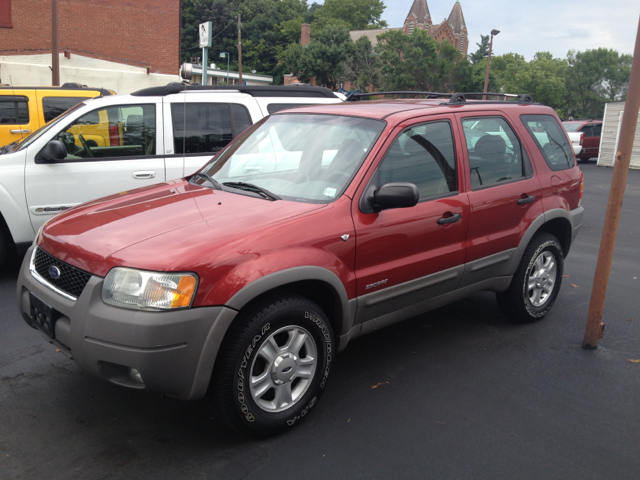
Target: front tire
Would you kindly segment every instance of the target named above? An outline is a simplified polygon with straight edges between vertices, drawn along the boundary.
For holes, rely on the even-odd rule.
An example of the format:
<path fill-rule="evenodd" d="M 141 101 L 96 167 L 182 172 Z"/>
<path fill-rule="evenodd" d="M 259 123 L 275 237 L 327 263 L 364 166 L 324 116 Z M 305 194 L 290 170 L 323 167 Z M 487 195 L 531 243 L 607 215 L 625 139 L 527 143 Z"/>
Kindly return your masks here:
<path fill-rule="evenodd" d="M 324 389 L 331 367 L 334 349 L 333 336 L 327 316 L 316 304 L 305 298 L 291 295 L 282 297 L 272 297 L 258 302 L 242 312 L 229 330 L 214 369 L 213 382 L 214 403 L 222 421 L 238 431 L 262 435 L 273 435 L 294 426 L 302 420 L 316 404 Z"/>
<path fill-rule="evenodd" d="M 543 233 L 535 236 L 526 249 L 516 272 L 508 289 L 504 292 L 498 293 L 496 297 L 501 310 L 512 320 L 519 323 L 528 323 L 542 319 L 549 311 L 555 302 L 562 283 L 564 262 L 562 248 L 557 238 L 549 233 Z"/>

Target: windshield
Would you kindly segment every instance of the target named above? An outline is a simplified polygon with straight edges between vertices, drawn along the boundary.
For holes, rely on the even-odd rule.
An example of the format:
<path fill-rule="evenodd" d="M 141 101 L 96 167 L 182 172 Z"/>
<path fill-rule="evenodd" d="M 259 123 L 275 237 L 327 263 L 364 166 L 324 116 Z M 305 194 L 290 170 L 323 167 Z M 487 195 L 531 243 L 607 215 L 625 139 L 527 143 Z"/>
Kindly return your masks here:
<path fill-rule="evenodd" d="M 269 117 L 258 123 L 225 150 L 201 171 L 214 179 L 224 190 L 247 194 L 247 185 L 240 185 L 244 190 L 238 189 L 239 184 L 250 184 L 285 200 L 314 203 L 328 203 L 338 198 L 347 187 L 385 126 L 385 121 L 332 115 L 294 114 L 282 114 Z M 207 180 L 197 176 L 196 183 L 204 184 Z"/>
<path fill-rule="evenodd" d="M 62 114 L 58 116 L 40 128 L 35 131 L 24 139 L 18 141 L 18 148 L 16 148 L 17 151 L 22 150 L 32 143 L 37 139 L 43 134 L 66 117 L 72 112 L 84 105 L 83 103 L 79 103 Z"/>
<path fill-rule="evenodd" d="M 566 131 L 569 132 L 574 132 L 578 130 L 582 125 L 581 123 L 567 123 L 563 122 L 563 125 Z"/>

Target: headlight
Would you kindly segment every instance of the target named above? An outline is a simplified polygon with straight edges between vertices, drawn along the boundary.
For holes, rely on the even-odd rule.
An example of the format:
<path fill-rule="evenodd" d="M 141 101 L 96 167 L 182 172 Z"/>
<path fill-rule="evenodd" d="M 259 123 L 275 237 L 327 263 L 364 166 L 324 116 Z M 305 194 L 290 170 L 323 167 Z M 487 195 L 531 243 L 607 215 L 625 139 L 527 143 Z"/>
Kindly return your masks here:
<path fill-rule="evenodd" d="M 143 310 L 166 310 L 190 307 L 195 294 L 198 281 L 197 276 L 192 273 L 172 273 L 143 271 L 130 268 L 115 267 L 106 276 L 102 291 L 102 298 L 105 303 L 119 307 Z"/>

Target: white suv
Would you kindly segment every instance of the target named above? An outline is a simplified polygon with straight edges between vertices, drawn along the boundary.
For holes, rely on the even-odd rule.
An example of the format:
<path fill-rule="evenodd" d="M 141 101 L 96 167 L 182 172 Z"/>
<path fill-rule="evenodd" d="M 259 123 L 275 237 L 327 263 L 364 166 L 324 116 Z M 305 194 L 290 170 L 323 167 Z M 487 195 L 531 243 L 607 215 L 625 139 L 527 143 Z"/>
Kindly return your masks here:
<path fill-rule="evenodd" d="M 8 244 L 15 244 L 18 250 L 26 250 L 39 228 L 54 215 L 78 204 L 110 194 L 191 175 L 233 139 L 252 124 L 270 114 L 283 109 L 306 105 L 338 103 L 344 100 L 342 96 L 322 87 L 235 86 L 223 87 L 173 85 L 143 89 L 130 95 L 100 97 L 82 102 L 27 137 L 0 149 L 0 266 L 3 262 Z"/>

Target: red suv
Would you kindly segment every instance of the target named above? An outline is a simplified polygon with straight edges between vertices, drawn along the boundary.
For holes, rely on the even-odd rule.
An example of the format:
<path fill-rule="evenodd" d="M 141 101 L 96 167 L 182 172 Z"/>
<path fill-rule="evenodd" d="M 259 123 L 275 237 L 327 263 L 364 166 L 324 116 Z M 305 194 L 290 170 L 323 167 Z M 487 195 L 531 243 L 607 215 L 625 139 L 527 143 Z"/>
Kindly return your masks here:
<path fill-rule="evenodd" d="M 461 93 L 445 99 L 365 101 L 293 109 L 267 117 L 244 132 L 193 176 L 98 199 L 60 214 L 45 225 L 24 260 L 17 286 L 18 305 L 26 322 L 88 372 L 125 387 L 163 393 L 182 399 L 201 399 L 208 393 L 223 420 L 237 429 L 270 435 L 295 425 L 313 409 L 325 387 L 336 354 L 354 338 L 484 290 L 495 291 L 500 308 L 516 322 L 531 322 L 546 316 L 557 297 L 563 277 L 563 263 L 582 221 L 582 177 L 560 120 L 551 108 L 533 103 L 527 95 L 513 102 L 469 101 Z"/>
<path fill-rule="evenodd" d="M 599 154 L 599 149 L 603 122 L 599 120 L 574 120 L 562 122 L 567 132 L 583 132 L 583 139 L 582 150 L 576 156 L 578 160 L 587 161 L 591 158 L 597 158 Z"/>

